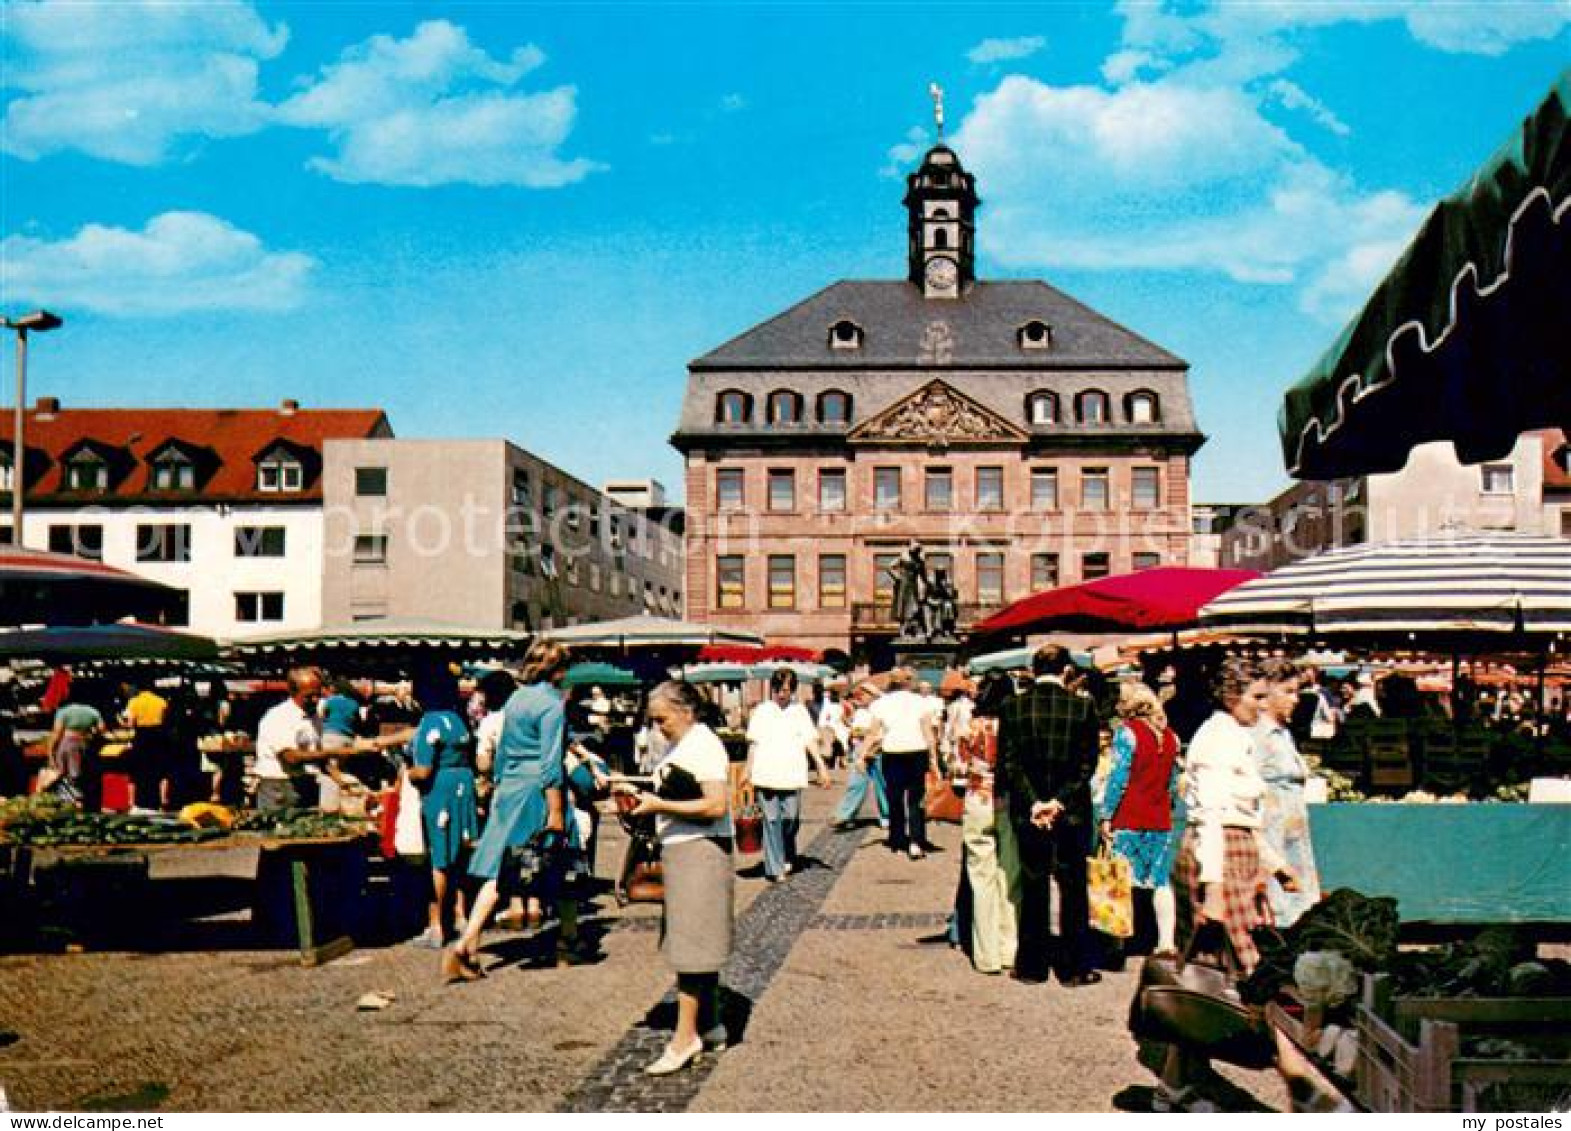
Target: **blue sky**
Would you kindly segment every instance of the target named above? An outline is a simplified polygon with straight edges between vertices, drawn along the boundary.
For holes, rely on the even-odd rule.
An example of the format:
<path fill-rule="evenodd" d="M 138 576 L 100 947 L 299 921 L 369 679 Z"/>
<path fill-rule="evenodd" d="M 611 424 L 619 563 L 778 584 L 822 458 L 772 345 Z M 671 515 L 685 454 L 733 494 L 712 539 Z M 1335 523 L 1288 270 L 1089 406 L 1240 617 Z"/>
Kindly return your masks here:
<path fill-rule="evenodd" d="M 1362 301 L 1436 199 L 1458 186 L 1536 103 L 1571 55 L 1571 0 L 1248 4 L 783 5 L 299 3 L 4 2 L 0 179 L 0 310 L 46 305 L 68 321 L 33 350 L 32 391 L 74 404 L 382 405 L 401 435 L 505 435 L 591 481 L 652 474 L 679 490 L 680 461 L 669 445 L 689 360 L 839 277 L 898 277 L 905 269 L 901 174 L 931 140 L 930 81 L 945 86 L 950 139 L 979 180 L 981 275 L 1045 278 L 1188 359 L 1201 426 L 1212 438 L 1195 465 L 1199 500 L 1262 500 L 1285 482 L 1273 424 L 1281 390 L 1309 366 Z"/>

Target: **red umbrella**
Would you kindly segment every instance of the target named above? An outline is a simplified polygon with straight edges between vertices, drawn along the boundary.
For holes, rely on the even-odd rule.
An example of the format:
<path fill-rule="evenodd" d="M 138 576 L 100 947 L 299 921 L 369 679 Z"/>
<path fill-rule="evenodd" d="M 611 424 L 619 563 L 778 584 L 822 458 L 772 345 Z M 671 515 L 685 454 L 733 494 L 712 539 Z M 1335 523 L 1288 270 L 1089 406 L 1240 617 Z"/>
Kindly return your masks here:
<path fill-rule="evenodd" d="M 713 662 L 751 665 L 771 661 L 818 663 L 822 655 L 818 652 L 805 647 L 790 645 L 772 645 L 758 646 L 735 644 L 713 644 L 702 647 L 697 658 L 698 662 Z"/>
<path fill-rule="evenodd" d="M 0 551 L 0 625 L 43 624 L 85 624 L 112 621 L 129 614 L 151 619 L 174 610 L 183 594 L 167 586 L 97 562 L 74 556 L 8 547 Z"/>
<path fill-rule="evenodd" d="M 1033 594 L 1004 608 L 974 627 L 975 634 L 1056 630 L 1091 633 L 1130 630 L 1175 629 L 1195 624 L 1200 608 L 1220 594 L 1261 575 L 1255 571 L 1182 567 L 1158 567 Z"/>

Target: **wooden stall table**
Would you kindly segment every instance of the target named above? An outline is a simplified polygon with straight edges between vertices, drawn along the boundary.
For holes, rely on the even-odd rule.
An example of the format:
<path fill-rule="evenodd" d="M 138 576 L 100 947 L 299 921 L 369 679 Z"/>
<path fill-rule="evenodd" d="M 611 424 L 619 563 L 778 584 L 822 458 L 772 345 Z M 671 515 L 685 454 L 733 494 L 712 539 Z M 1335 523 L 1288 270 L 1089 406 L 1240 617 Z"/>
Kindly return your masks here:
<path fill-rule="evenodd" d="M 377 843 L 374 831 L 333 836 L 291 839 L 240 832 L 196 842 L 49 846 L 43 847 L 12 846 L 11 853 L 31 856 L 24 870 L 37 873 L 38 856 L 76 868 L 97 860 L 113 873 L 96 882 L 77 877 L 77 883 L 103 890 L 106 883 L 115 890 L 116 901 L 134 905 L 137 896 L 150 881 L 150 863 L 155 856 L 206 854 L 222 851 L 253 850 L 257 853 L 252 909 L 252 923 L 265 941 L 297 944 L 302 966 L 318 966 L 350 952 L 354 946 L 353 934 L 356 906 L 365 888 L 368 871 L 368 853 Z"/>

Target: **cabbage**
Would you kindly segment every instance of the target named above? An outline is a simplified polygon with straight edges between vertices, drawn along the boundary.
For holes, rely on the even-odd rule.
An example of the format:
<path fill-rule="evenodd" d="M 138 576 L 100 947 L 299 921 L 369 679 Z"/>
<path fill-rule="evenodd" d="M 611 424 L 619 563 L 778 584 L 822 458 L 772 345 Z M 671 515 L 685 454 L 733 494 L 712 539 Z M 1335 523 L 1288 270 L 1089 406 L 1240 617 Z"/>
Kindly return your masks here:
<path fill-rule="evenodd" d="M 1346 956 L 1337 951 L 1309 951 L 1298 956 L 1293 966 L 1293 980 L 1300 997 L 1306 1004 L 1333 1008 L 1351 998 L 1357 991 L 1357 978 L 1355 968 Z"/>

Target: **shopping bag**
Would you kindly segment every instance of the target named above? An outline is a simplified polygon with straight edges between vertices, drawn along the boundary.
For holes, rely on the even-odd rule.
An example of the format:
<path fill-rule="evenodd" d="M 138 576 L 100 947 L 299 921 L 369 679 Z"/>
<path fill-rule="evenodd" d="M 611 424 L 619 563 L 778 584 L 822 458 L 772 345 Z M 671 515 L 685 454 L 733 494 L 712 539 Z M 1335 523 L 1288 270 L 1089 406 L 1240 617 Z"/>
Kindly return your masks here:
<path fill-rule="evenodd" d="M 1088 862 L 1088 896 L 1090 925 L 1096 930 L 1116 938 L 1129 938 L 1134 933 L 1131 867 L 1127 859 L 1112 852 L 1106 842 Z"/>
<path fill-rule="evenodd" d="M 754 854 L 762 851 L 763 845 L 762 829 L 763 821 L 762 811 L 750 782 L 743 780 L 734 792 L 733 801 L 736 852 L 740 854 Z"/>
<path fill-rule="evenodd" d="M 928 820 L 956 824 L 961 823 L 964 811 L 964 801 L 962 796 L 943 775 L 930 771 L 926 777 L 926 789 L 924 801 L 924 811 Z"/>
<path fill-rule="evenodd" d="M 423 856 L 426 850 L 422 814 L 422 799 L 419 791 L 408 778 L 407 774 L 400 772 L 399 799 L 394 836 L 396 850 L 400 856 Z"/>

